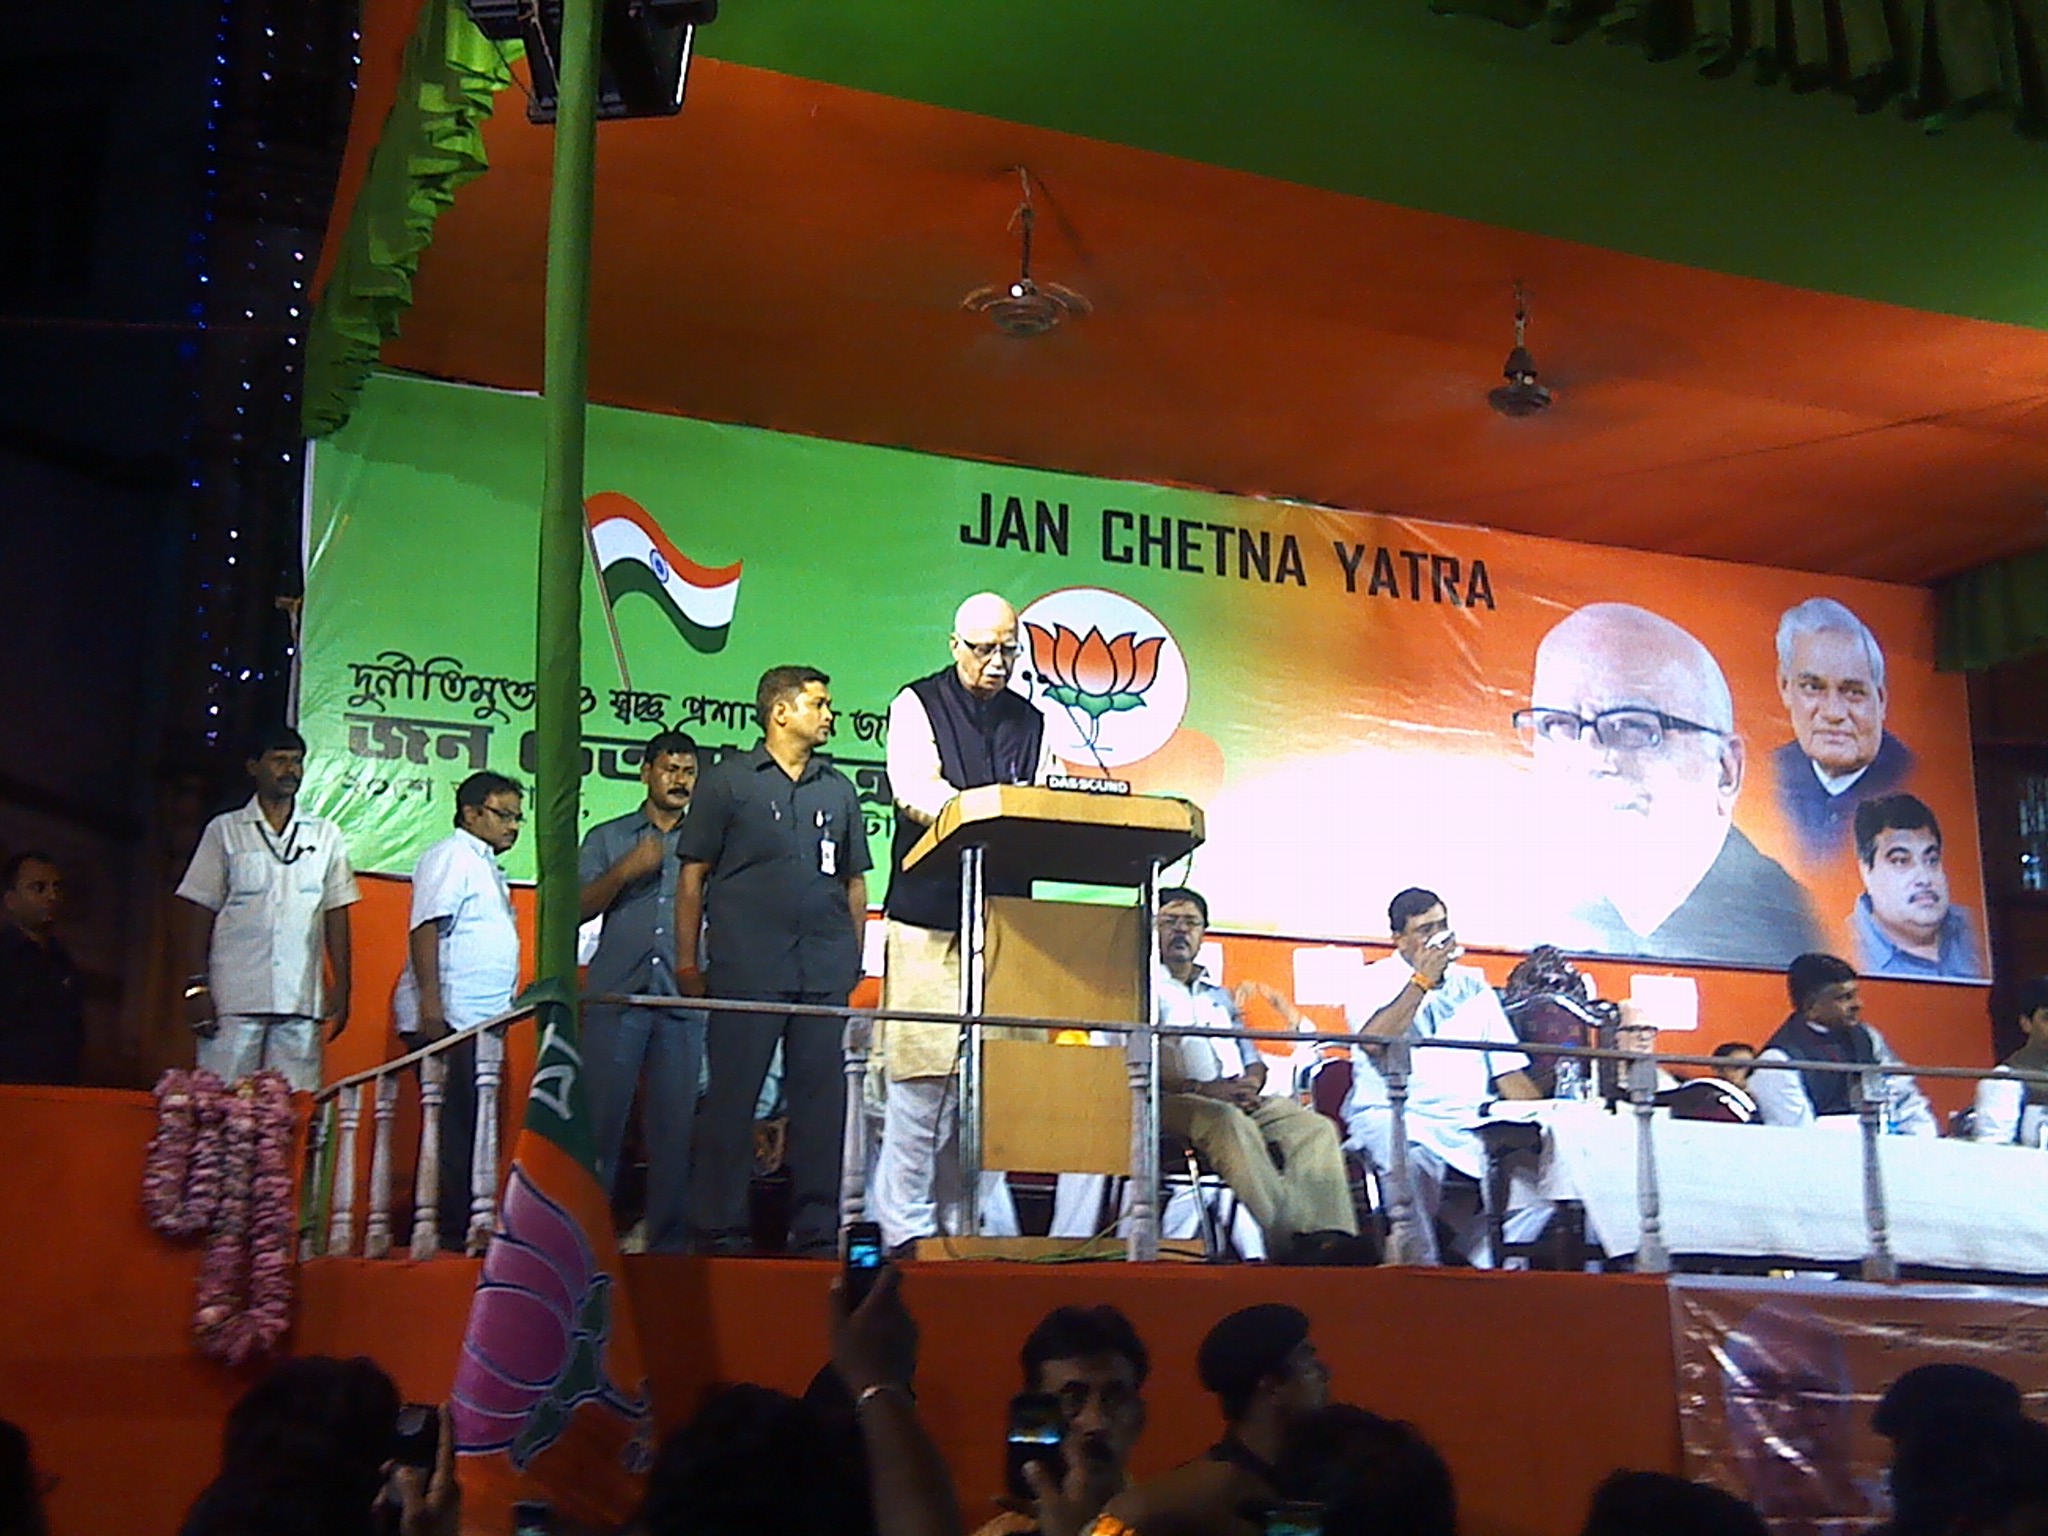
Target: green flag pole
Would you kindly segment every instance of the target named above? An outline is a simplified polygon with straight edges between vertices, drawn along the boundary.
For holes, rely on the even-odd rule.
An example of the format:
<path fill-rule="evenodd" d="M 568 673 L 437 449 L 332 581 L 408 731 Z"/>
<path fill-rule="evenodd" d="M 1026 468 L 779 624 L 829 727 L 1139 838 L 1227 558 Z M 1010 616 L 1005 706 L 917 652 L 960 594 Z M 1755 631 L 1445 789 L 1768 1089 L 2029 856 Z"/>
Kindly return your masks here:
<path fill-rule="evenodd" d="M 581 579 L 584 556 L 584 480 L 590 263 L 598 56 L 602 18 L 599 0 L 564 0 L 546 274 L 544 371 L 545 461 L 539 534 L 535 716 L 537 740 L 534 825 L 538 874 L 538 979 L 559 997 L 576 998 L 578 913 L 577 848 L 580 785 Z"/>

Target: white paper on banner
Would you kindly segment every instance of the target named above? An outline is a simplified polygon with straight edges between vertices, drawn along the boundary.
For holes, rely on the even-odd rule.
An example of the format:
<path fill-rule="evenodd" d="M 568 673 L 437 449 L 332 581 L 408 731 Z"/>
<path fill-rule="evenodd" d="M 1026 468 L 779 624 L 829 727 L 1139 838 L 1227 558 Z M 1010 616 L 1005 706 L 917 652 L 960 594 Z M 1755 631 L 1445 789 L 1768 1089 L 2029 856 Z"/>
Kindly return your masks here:
<path fill-rule="evenodd" d="M 863 975 L 881 977 L 885 974 L 886 926 L 884 920 L 870 919 L 865 924 L 863 930 L 862 961 Z"/>
<path fill-rule="evenodd" d="M 1294 998 L 1297 1005 L 1344 1005 L 1356 997 L 1366 967 L 1362 952 L 1352 948 L 1335 946 L 1296 947 L 1293 952 Z"/>
<path fill-rule="evenodd" d="M 1696 980 L 1689 976 L 1669 974 L 1633 974 L 1630 979 L 1632 1001 L 1639 1022 L 1665 1032 L 1697 1030 L 1699 1021 L 1699 994 Z"/>

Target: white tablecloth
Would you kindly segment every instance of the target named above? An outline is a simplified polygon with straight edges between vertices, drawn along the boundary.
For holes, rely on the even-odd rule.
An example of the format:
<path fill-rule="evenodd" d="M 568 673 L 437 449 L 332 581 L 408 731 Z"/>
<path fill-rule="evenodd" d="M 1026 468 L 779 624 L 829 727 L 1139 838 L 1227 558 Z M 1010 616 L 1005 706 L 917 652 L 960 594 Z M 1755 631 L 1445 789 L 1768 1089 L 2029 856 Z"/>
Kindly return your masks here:
<path fill-rule="evenodd" d="M 1860 1139 L 1854 1118 L 1838 1117 L 1801 1129 L 1678 1121 L 1658 1113 L 1652 1118 L 1664 1241 L 1673 1254 L 1847 1262 L 1867 1253 Z M 1880 1139 L 1880 1154 L 1892 1252 L 1901 1264 L 2024 1275 L 2048 1275 L 2048 1152 L 1946 1139 L 1888 1136 Z M 1585 1207 L 1590 1234 L 1611 1257 L 1631 1255 L 1639 1245 L 1636 1127 L 1633 1111 L 1558 1104 L 1528 1116 L 1544 1129 L 1536 1187 L 1545 1198 L 1579 1200 Z"/>

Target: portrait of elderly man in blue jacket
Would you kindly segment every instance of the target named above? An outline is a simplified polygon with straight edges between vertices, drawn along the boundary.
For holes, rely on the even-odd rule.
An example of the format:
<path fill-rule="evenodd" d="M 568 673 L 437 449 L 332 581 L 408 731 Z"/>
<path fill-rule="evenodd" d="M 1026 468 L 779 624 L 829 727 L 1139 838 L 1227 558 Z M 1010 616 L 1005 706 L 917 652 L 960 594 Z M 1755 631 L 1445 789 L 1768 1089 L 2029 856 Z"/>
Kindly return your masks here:
<path fill-rule="evenodd" d="M 1885 657 L 1872 631 L 1846 605 L 1818 596 L 1796 605 L 1781 616 L 1776 636 L 1777 684 L 1796 738 L 1772 754 L 1779 801 L 1809 861 L 1830 859 L 1850 847 L 1856 805 L 1899 788 L 1913 769 L 1913 754 L 1884 727 L 1888 703 Z"/>

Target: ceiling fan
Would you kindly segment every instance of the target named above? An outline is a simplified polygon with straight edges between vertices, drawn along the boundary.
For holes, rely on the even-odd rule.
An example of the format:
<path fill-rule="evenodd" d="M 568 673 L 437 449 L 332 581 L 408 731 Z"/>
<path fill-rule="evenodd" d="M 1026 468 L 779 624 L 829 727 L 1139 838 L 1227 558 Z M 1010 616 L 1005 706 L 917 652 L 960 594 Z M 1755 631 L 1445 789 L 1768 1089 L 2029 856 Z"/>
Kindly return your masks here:
<path fill-rule="evenodd" d="M 1503 372 L 1506 383 L 1489 391 L 1488 402 L 1492 409 L 1503 416 L 1520 418 L 1540 413 L 1551 407 L 1553 397 L 1550 390 L 1539 383 L 1536 365 L 1524 343 L 1529 314 L 1525 291 L 1521 283 L 1515 285 L 1516 308 L 1514 345 L 1505 362 Z"/>
<path fill-rule="evenodd" d="M 1037 337 L 1053 330 L 1067 317 L 1092 313 L 1092 305 L 1083 295 L 1060 284 L 1035 279 L 1031 272 L 1033 233 L 1036 215 L 1028 168 L 1017 167 L 1023 196 L 1008 226 L 1020 233 L 1021 255 L 1019 275 L 1008 283 L 979 287 L 965 296 L 960 307 L 970 312 L 986 314 L 998 329 L 1008 335 L 1021 338 Z"/>

